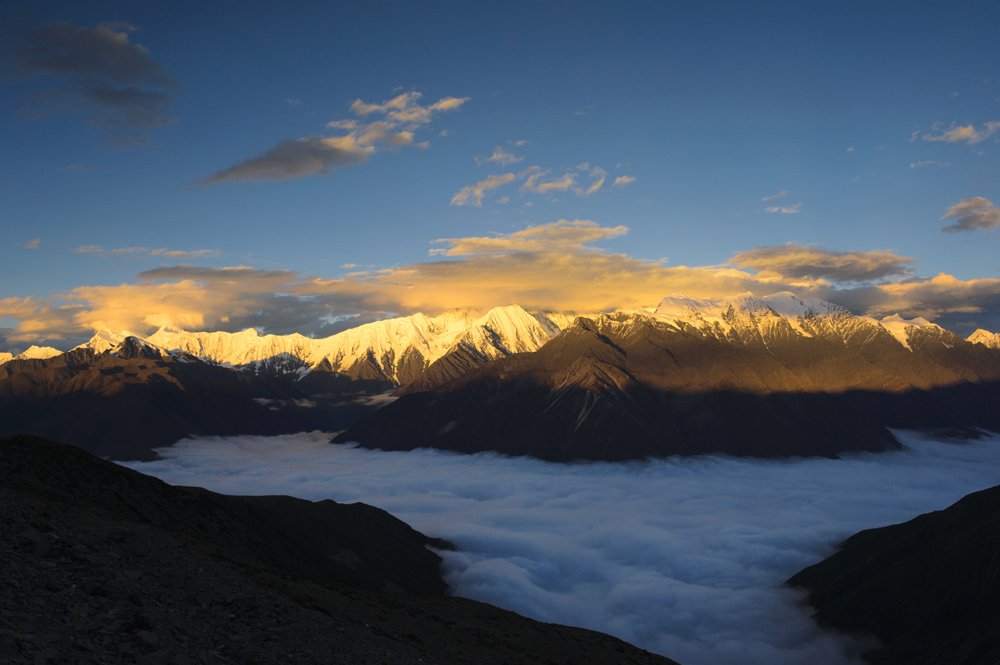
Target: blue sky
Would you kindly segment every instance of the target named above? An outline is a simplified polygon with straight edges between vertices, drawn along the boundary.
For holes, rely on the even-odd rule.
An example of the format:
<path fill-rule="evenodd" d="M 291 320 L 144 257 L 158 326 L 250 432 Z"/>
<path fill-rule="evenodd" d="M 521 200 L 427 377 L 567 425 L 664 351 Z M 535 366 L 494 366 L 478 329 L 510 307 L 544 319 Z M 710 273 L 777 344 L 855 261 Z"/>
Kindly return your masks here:
<path fill-rule="evenodd" d="M 321 335 L 391 314 L 508 304 L 585 311 L 652 305 L 674 290 L 700 296 L 789 290 L 838 302 L 861 314 L 924 316 L 966 335 L 977 327 L 1000 329 L 998 138 L 1000 134 L 1000 5 L 982 2 L 746 3 L 511 3 L 485 8 L 476 3 L 299 3 L 290 8 L 261 3 L 49 3 L 4 7 L 0 211 L 5 246 L 0 275 L 0 348 L 39 342 L 66 347 L 104 326 L 148 333 L 166 322 L 190 329 L 260 329 Z"/>

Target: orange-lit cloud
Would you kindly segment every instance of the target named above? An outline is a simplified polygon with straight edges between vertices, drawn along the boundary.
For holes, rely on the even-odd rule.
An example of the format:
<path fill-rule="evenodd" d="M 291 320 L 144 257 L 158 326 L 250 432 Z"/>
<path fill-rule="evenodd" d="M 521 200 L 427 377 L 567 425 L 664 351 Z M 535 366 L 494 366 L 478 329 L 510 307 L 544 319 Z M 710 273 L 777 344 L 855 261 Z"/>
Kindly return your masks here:
<path fill-rule="evenodd" d="M 760 247 L 735 255 L 729 263 L 740 268 L 750 268 L 762 276 L 766 275 L 796 280 L 829 280 L 840 283 L 851 282 L 864 282 L 907 276 L 913 272 L 909 265 L 915 263 L 917 259 L 897 255 L 890 251 L 858 251 L 840 252 L 824 250 L 809 246 L 797 245 L 785 245 L 774 247 Z"/>
<path fill-rule="evenodd" d="M 483 198 L 492 191 L 506 184 L 515 180 L 516 176 L 512 173 L 490 176 L 479 182 L 463 187 L 460 191 L 455 194 L 451 200 L 451 205 L 459 206 L 466 205 L 472 205 L 478 207 L 482 205 Z"/>
<path fill-rule="evenodd" d="M 963 200 L 949 208 L 949 212 L 940 219 L 954 219 L 953 223 L 942 227 L 941 232 L 952 232 L 981 230 L 988 231 L 996 229 L 1000 224 L 1000 208 L 994 206 L 992 202 L 982 197 L 971 197 Z"/>
<path fill-rule="evenodd" d="M 357 99 L 349 109 L 359 117 L 366 118 L 373 114 L 382 114 L 384 118 L 367 123 L 354 119 L 341 119 L 328 122 L 325 127 L 348 132 L 340 136 L 317 136 L 283 140 L 276 146 L 257 156 L 252 157 L 196 181 L 200 187 L 228 181 L 257 180 L 289 180 L 312 175 L 326 175 L 334 168 L 364 163 L 370 155 L 382 149 L 394 149 L 414 144 L 415 131 L 430 122 L 436 113 L 458 110 L 469 98 L 446 97 L 428 106 L 420 105 L 421 92 L 411 91 L 379 104 L 370 104 Z M 423 149 L 429 145 L 426 141 L 415 145 Z"/>
<path fill-rule="evenodd" d="M 936 142 L 941 141 L 950 143 L 963 142 L 973 145 L 986 140 L 1000 129 L 1000 121 L 986 122 L 978 131 L 973 125 L 959 126 L 953 124 L 947 129 L 943 131 L 938 123 L 932 128 L 932 132 L 927 133 L 922 136 L 923 141 Z"/>
<path fill-rule="evenodd" d="M 476 157 L 475 160 L 477 165 L 481 166 L 485 164 L 494 163 L 503 166 L 523 161 L 524 157 L 519 157 L 503 150 L 500 146 L 496 146 L 491 156 L 486 158 Z"/>
<path fill-rule="evenodd" d="M 167 323 L 190 329 L 239 330 L 250 326 L 276 333 L 331 334 L 337 330 L 332 321 L 346 319 L 361 323 L 387 312 L 402 315 L 421 311 L 431 315 L 456 307 L 485 308 L 516 303 L 527 308 L 593 312 L 625 307 L 653 307 L 664 296 L 676 291 L 703 299 L 747 291 L 760 295 L 789 290 L 805 297 L 818 297 L 847 306 L 859 314 L 919 316 L 935 319 L 1000 311 L 1000 279 L 961 280 L 944 274 L 928 279 L 912 275 L 913 259 L 888 252 L 835 252 L 800 246 L 756 248 L 739 254 L 726 264 L 711 266 L 671 266 L 604 250 L 597 245 L 626 233 L 625 226 L 603 227 L 589 220 L 561 221 L 494 236 L 439 239 L 434 260 L 389 269 L 367 270 L 328 280 L 285 270 L 261 270 L 245 266 L 215 268 L 187 265 L 165 266 L 137 274 L 138 281 L 114 286 L 79 287 L 51 299 L 9 298 L 0 301 L 0 316 L 19 321 L 15 329 L 6 331 L 7 342 L 18 343 L 60 338 L 82 340 L 101 327 L 147 333 Z"/>

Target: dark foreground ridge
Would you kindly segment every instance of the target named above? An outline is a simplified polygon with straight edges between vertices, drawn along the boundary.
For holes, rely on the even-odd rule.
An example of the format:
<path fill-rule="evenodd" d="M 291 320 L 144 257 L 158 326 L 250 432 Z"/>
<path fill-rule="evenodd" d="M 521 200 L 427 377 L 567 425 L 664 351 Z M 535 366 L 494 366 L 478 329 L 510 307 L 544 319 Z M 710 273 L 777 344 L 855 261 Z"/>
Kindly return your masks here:
<path fill-rule="evenodd" d="M 818 624 L 858 635 L 875 636 L 883 645 L 864 656 L 873 665 L 993 665 L 1000 662 L 1000 486 L 966 496 L 946 510 L 925 514 L 903 524 L 859 532 L 844 542 L 840 551 L 827 559 L 796 574 L 787 584 L 808 589 Z"/>
<path fill-rule="evenodd" d="M 447 548 L 448 543 L 428 538 L 383 511 L 361 504 L 314 503 L 286 497 L 230 497 L 195 488 L 175 487 L 92 456 L 79 449 L 30 436 L 0 437 L 0 565 L 5 583 L 0 584 L 0 654 L 4 663 L 353 663 L 671 663 L 602 633 L 538 622 L 481 603 L 445 596 L 439 557 L 426 547 Z"/>

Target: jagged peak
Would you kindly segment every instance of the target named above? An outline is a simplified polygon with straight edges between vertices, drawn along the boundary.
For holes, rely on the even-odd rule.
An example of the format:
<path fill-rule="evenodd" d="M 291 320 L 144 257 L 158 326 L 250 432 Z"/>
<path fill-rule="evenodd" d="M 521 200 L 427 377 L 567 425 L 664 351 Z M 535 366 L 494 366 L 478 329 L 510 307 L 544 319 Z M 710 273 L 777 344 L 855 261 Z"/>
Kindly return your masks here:
<path fill-rule="evenodd" d="M 978 329 L 966 339 L 971 343 L 977 343 L 982 344 L 990 348 L 1000 348 L 1000 333 L 994 333 L 984 329 Z"/>
<path fill-rule="evenodd" d="M 61 354 L 64 352 L 52 347 L 41 347 L 33 345 L 20 352 L 13 348 L 9 358 L 3 359 L 6 354 L 0 355 L 0 362 L 5 362 L 11 360 L 16 360 L 47 359 Z"/>

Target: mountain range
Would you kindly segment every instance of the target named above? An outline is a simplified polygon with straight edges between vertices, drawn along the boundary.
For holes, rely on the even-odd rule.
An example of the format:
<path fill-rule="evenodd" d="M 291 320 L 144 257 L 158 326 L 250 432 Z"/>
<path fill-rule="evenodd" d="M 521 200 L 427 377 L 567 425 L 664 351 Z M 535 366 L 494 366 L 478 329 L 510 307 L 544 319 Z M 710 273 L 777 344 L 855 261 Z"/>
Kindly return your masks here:
<path fill-rule="evenodd" d="M 639 458 L 647 456 L 720 452 L 742 455 L 833 455 L 850 450 L 883 450 L 897 445 L 888 427 L 1000 429 L 1000 417 L 992 406 L 1000 391 L 1000 336 L 980 330 L 966 340 L 923 319 L 862 317 L 832 303 L 783 293 L 758 298 L 749 293 L 709 300 L 670 295 L 652 309 L 622 309 L 610 314 L 530 312 L 514 304 L 486 311 L 454 310 L 433 318 L 419 314 L 366 324 L 324 339 L 244 332 L 190 332 L 164 327 L 148 337 L 104 330 L 71 352 L 49 357 L 46 350 L 0 364 L 0 433 L 27 432 L 64 440 L 111 457 L 149 459 L 153 449 L 188 435 L 274 433 L 306 430 L 345 431 L 335 439 L 383 448 L 436 447 L 470 452 L 493 450 L 554 460 Z M 392 389 L 392 398 L 371 398 Z"/>

